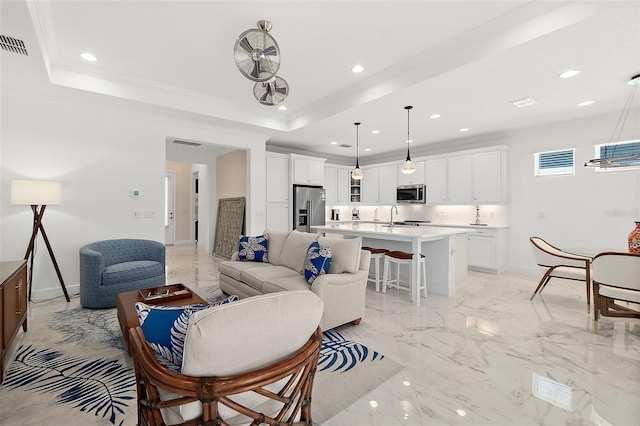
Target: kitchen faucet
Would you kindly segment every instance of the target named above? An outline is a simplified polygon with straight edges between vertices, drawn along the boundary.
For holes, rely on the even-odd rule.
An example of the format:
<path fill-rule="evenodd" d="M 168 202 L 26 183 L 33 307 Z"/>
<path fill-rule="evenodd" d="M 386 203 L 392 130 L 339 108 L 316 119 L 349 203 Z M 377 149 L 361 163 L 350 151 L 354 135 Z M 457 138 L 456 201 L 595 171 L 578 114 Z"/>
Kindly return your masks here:
<path fill-rule="evenodd" d="M 396 205 L 392 205 L 394 206 L 391 206 L 391 213 L 390 226 L 392 226 L 394 225 L 393 216 L 393 211 L 395 208 L 396 214 L 398 214 L 398 210 Z"/>

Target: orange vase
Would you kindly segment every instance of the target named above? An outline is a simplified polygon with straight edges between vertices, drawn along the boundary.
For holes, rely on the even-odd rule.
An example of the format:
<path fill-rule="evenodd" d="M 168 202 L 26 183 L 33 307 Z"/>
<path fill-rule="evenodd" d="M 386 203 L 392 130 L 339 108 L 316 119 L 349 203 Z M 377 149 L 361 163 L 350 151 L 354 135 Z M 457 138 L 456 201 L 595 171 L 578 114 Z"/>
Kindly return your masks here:
<path fill-rule="evenodd" d="M 636 226 L 631 232 L 628 237 L 628 244 L 630 253 L 640 253 L 640 221 L 636 221 Z"/>

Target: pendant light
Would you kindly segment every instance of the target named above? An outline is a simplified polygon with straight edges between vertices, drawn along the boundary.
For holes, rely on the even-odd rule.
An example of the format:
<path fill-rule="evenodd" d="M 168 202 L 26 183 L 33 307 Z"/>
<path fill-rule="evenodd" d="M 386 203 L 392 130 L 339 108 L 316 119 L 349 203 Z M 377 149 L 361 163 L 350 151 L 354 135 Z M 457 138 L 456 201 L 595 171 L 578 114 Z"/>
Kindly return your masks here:
<path fill-rule="evenodd" d="M 605 168 L 623 168 L 625 167 L 636 168 L 640 167 L 640 154 L 637 147 L 637 142 L 632 142 L 628 144 L 623 144 L 613 145 L 615 141 L 620 143 L 623 129 L 637 90 L 640 85 L 640 74 L 636 74 L 630 79 L 627 84 L 633 86 L 630 92 L 621 114 L 615 126 L 608 145 L 605 145 L 600 151 L 601 157 L 589 161 L 584 164 L 585 167 Z"/>
<path fill-rule="evenodd" d="M 356 127 L 356 139 L 357 143 L 356 158 L 356 163 L 355 168 L 351 173 L 352 180 L 353 179 L 359 180 L 363 178 L 363 173 L 362 171 L 359 167 L 359 137 L 358 126 L 362 124 L 359 122 L 355 122 L 354 124 Z"/>
<path fill-rule="evenodd" d="M 409 115 L 410 111 L 413 107 L 411 106 L 406 106 L 403 108 L 407 110 L 407 156 L 405 161 L 401 169 L 403 174 L 413 174 L 416 170 L 414 163 L 411 160 L 409 147 L 410 139 Z"/>

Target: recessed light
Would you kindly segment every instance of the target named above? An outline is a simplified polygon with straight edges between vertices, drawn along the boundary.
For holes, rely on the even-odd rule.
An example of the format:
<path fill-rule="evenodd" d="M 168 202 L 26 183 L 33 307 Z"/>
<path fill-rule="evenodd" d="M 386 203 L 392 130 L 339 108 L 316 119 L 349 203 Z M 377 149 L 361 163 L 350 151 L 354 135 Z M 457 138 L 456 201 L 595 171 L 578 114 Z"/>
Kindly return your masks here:
<path fill-rule="evenodd" d="M 435 119 L 435 118 L 439 118 L 442 116 L 439 114 L 434 114 L 430 115 L 430 118 Z"/>
<path fill-rule="evenodd" d="M 354 73 L 360 73 L 364 71 L 364 67 L 360 65 L 356 65 L 352 67 L 351 71 Z"/>
<path fill-rule="evenodd" d="M 80 57 L 85 60 L 90 62 L 94 62 L 97 61 L 97 57 L 91 53 L 87 52 L 83 52 L 85 53 L 80 54 Z"/>
<path fill-rule="evenodd" d="M 461 132 L 467 132 L 471 129 L 467 128 L 462 128 L 458 130 Z"/>
<path fill-rule="evenodd" d="M 593 101 L 584 101 L 579 103 L 576 105 L 580 107 L 592 105 L 595 102 Z"/>
<path fill-rule="evenodd" d="M 524 98 L 518 99 L 510 102 L 515 106 L 518 107 L 525 107 L 537 104 L 537 101 L 536 101 L 530 97 L 526 97 Z"/>
<path fill-rule="evenodd" d="M 331 141 L 330 144 L 332 145 L 336 145 L 339 143 L 336 141 Z"/>
<path fill-rule="evenodd" d="M 287 109 L 288 108 L 284 105 L 281 105 L 277 108 L 282 111 L 286 111 Z"/>
<path fill-rule="evenodd" d="M 371 150 L 370 148 L 367 148 L 363 151 L 368 152 L 372 151 Z"/>
<path fill-rule="evenodd" d="M 374 134 L 378 134 L 381 132 L 378 130 L 372 130 L 371 133 Z"/>
<path fill-rule="evenodd" d="M 582 71 L 579 70 L 567 70 L 559 74 L 559 78 L 563 78 L 564 79 L 573 77 L 577 75 Z"/>

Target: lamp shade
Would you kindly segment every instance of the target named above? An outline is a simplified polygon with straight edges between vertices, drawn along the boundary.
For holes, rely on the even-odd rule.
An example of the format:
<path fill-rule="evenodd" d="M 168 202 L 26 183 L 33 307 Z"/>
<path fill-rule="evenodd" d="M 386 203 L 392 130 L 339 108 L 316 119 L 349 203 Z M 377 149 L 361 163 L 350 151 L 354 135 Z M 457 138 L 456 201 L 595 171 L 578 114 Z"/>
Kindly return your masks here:
<path fill-rule="evenodd" d="M 57 205 L 61 204 L 61 186 L 60 182 L 52 181 L 30 180 L 11 180 L 11 204 L 16 205 Z"/>

